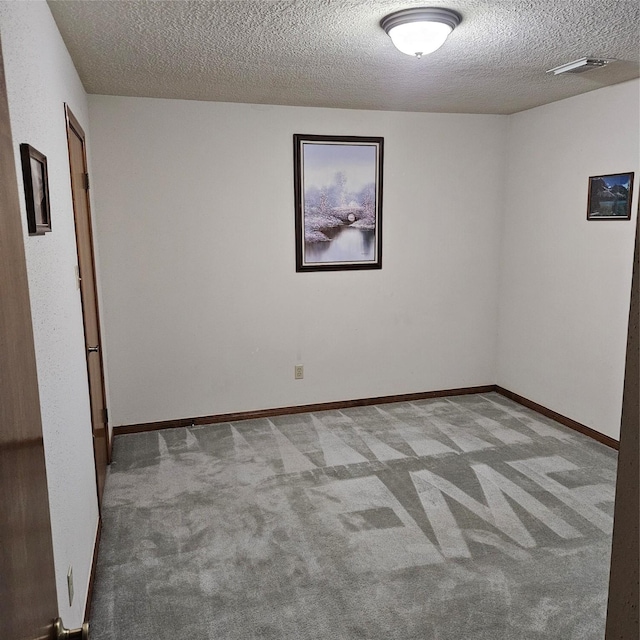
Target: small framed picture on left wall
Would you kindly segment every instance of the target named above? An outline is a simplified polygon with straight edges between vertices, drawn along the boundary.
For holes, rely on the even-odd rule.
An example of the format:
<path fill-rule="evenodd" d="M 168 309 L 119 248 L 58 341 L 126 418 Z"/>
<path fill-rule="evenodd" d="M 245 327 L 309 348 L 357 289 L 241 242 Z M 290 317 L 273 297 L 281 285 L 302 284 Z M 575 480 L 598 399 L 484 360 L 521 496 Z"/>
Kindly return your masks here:
<path fill-rule="evenodd" d="M 47 159 L 44 155 L 28 144 L 24 143 L 20 145 L 28 228 L 29 235 L 41 235 L 51 231 L 51 224 L 48 182 Z"/>

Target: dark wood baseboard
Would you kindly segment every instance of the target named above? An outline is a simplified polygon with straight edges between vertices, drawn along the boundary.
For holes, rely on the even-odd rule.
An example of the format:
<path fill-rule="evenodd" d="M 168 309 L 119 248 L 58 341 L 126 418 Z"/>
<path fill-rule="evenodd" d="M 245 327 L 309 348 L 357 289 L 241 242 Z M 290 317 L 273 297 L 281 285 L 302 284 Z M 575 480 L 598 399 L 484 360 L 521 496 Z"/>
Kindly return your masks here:
<path fill-rule="evenodd" d="M 113 445 L 114 433 L 112 429 L 108 423 L 106 426 L 107 430 L 108 442 L 108 453 L 107 464 L 110 465 L 113 459 Z"/>
<path fill-rule="evenodd" d="M 275 417 L 288 414 L 305 413 L 330 410 L 338 410 L 352 407 L 399 402 L 404 402 L 450 396 L 484 393 L 495 391 L 495 385 L 480 386 L 425 392 L 349 400 L 286 407 L 231 413 L 129 425 L 113 427 L 113 436 L 179 427 L 224 423 L 252 419 Z"/>
<path fill-rule="evenodd" d="M 113 436 L 197 425 L 217 424 L 244 420 L 275 417 L 283 415 L 331 410 L 339 410 L 352 407 L 429 399 L 441 397 L 497 392 L 506 397 L 555 421 L 614 449 L 620 448 L 618 441 L 572 419 L 497 385 L 480 386 L 387 396 L 285 407 L 196 417 L 119 426 L 113 428 Z"/>
<path fill-rule="evenodd" d="M 506 397 L 559 423 L 592 438 L 599 442 L 617 450 L 620 447 L 618 441 L 574 420 L 552 410 L 504 388 L 496 385 L 495 391 Z"/>
<path fill-rule="evenodd" d="M 99 516 L 91 566 L 87 596 L 85 605 L 84 622 L 89 622 L 90 618 L 93 592 L 94 588 L 100 541 L 102 528 L 102 518 Z"/>

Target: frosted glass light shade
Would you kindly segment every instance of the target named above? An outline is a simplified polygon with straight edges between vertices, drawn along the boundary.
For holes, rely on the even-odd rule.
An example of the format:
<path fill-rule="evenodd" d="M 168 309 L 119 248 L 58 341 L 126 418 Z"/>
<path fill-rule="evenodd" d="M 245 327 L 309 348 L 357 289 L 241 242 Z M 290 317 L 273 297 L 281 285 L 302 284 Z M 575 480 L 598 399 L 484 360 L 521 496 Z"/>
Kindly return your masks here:
<path fill-rule="evenodd" d="M 432 53 L 442 46 L 453 29 L 448 25 L 436 22 L 413 22 L 398 25 L 390 29 L 388 34 L 396 48 L 407 55 L 420 57 L 424 55 Z"/>
<path fill-rule="evenodd" d="M 396 48 L 407 55 L 420 57 L 435 51 L 443 45 L 449 35 L 462 19 L 461 15 L 454 11 L 442 8 L 423 7 L 402 10 L 386 16 L 381 20 L 380 25 L 390 37 Z"/>

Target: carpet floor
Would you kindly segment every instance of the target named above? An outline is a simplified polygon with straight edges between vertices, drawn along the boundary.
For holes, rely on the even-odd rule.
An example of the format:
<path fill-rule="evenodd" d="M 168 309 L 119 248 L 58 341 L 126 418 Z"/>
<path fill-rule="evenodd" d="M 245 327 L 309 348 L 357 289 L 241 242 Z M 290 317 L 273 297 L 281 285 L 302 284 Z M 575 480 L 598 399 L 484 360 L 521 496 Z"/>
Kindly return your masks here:
<path fill-rule="evenodd" d="M 103 502 L 103 528 L 92 607 L 91 640 L 562 640 L 601 640 L 604 636 L 617 452 L 493 393 L 320 412 L 117 436 Z"/>

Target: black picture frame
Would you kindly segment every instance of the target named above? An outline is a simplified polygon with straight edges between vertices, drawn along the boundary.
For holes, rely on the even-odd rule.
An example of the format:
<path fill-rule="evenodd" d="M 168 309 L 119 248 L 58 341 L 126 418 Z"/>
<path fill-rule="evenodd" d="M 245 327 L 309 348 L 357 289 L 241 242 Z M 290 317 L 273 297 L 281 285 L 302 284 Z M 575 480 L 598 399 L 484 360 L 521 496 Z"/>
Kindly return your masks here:
<path fill-rule="evenodd" d="M 29 144 L 23 143 L 20 147 L 28 228 L 29 235 L 43 235 L 51 230 L 50 204 L 48 182 L 47 157 L 41 153 Z"/>
<path fill-rule="evenodd" d="M 621 173 L 589 177 L 589 183 L 587 213 L 587 220 L 631 220 L 631 207 L 632 203 L 634 172 Z"/>
<path fill-rule="evenodd" d="M 294 186 L 295 208 L 296 272 L 377 269 L 382 268 L 382 203 L 384 138 L 379 137 L 294 134 Z"/>

